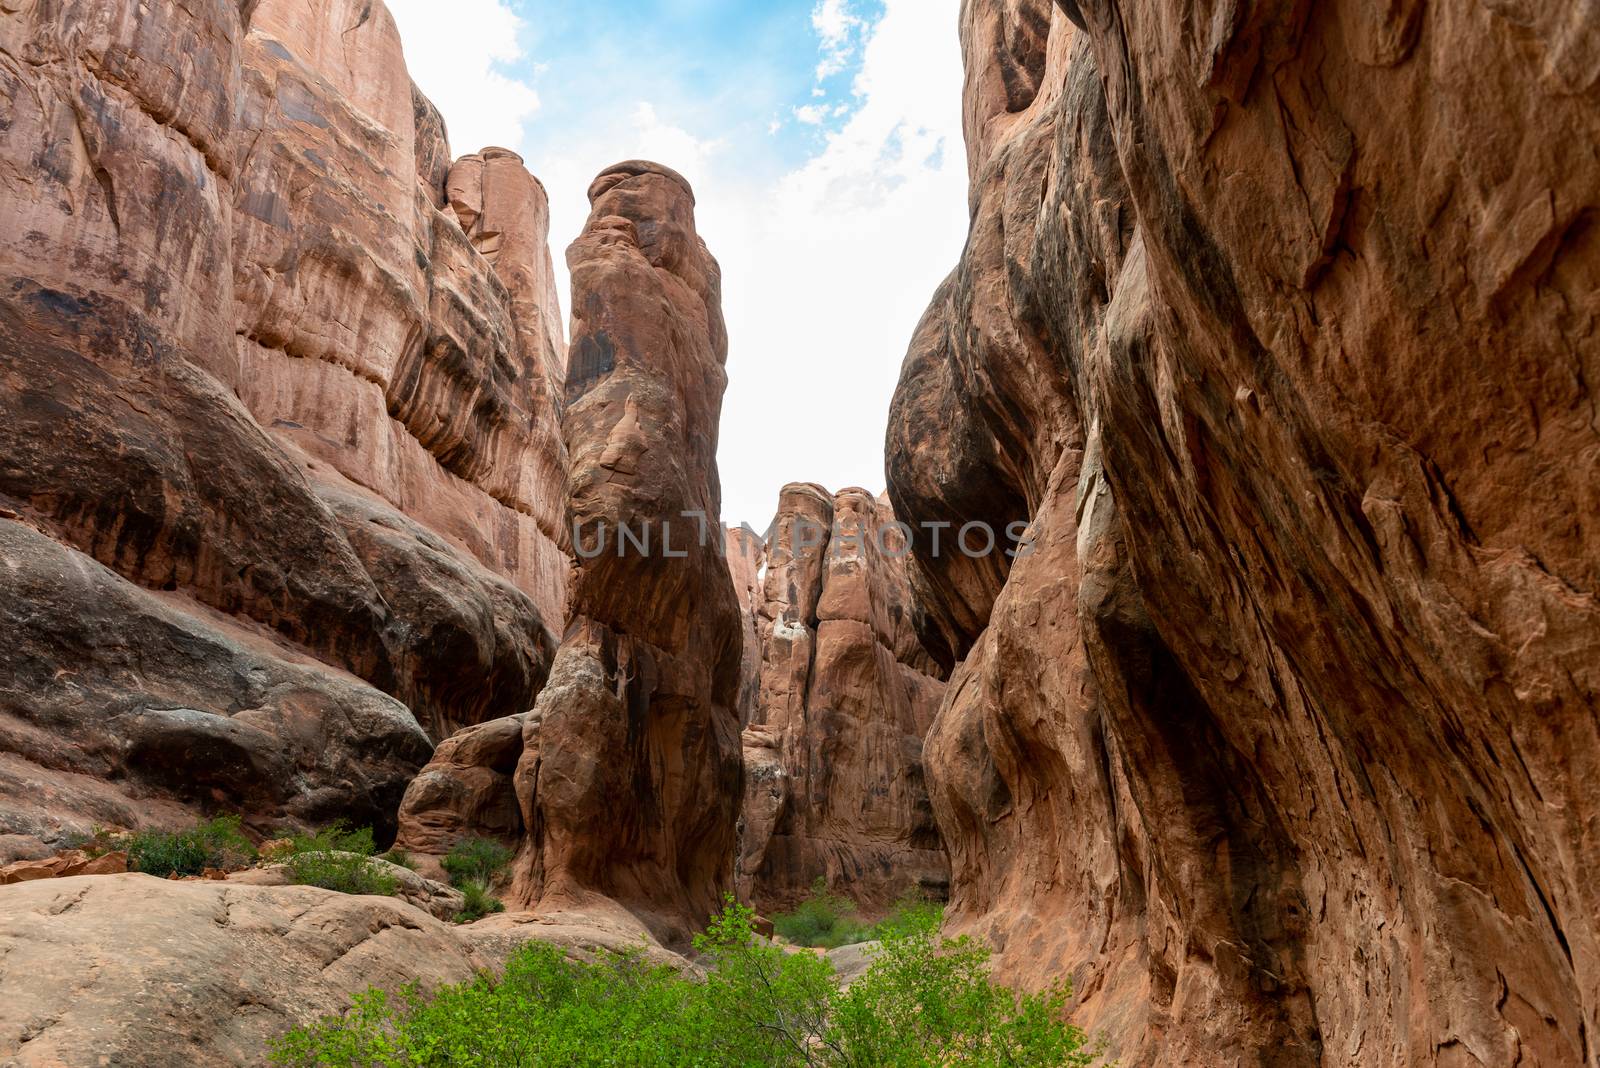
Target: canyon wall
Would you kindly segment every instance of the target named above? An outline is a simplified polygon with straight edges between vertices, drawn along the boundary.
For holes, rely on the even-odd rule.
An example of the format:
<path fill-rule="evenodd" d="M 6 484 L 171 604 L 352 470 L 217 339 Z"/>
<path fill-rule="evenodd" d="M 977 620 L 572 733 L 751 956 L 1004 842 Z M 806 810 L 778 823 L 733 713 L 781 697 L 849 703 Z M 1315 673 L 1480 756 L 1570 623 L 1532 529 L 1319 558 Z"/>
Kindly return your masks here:
<path fill-rule="evenodd" d="M 745 773 L 739 864 L 739 894 L 764 912 L 786 911 L 808 895 L 818 878 L 871 911 L 879 911 L 907 893 L 943 898 L 948 889 L 948 867 L 932 817 L 922 770 L 922 742 L 944 690 L 941 671 L 922 646 L 911 618 L 905 542 L 886 503 L 857 488 L 833 494 L 811 483 L 785 486 L 764 556 L 765 572 L 750 590 L 757 688 L 754 713 L 743 734 Z"/>
<path fill-rule="evenodd" d="M 568 564 L 561 490 L 566 458 L 558 427 L 565 353 L 548 249 L 545 193 L 511 153 L 491 149 L 451 165 L 441 120 L 408 79 L 394 22 L 380 3 L 300 0 L 144 4 L 61 0 L 0 7 L 0 235 L 0 691 L 0 831 L 52 838 L 94 826 L 178 821 L 197 808 L 242 810 L 257 828 L 342 816 L 389 829 L 402 791 L 439 739 L 468 724 L 528 710 L 548 673 L 563 615 Z"/>
<path fill-rule="evenodd" d="M 1600 1010 L 1600 907 L 1594 883 L 1600 653 L 1600 432 L 1595 421 L 1600 299 L 1599 33 L 1579 8 L 1471 3 L 1204 5 L 1183 0 L 967 0 L 962 13 L 973 230 L 960 266 L 939 291 L 908 353 L 890 424 L 890 498 L 907 521 L 1031 521 L 1033 551 L 1015 561 L 938 555 L 919 537 L 912 573 L 928 643 L 957 666 L 925 748 L 933 806 L 952 861 L 951 929 L 993 938 L 1003 975 L 1034 984 L 1070 975 L 1080 1021 L 1104 1032 L 1122 1065 L 1595 1065 Z"/>

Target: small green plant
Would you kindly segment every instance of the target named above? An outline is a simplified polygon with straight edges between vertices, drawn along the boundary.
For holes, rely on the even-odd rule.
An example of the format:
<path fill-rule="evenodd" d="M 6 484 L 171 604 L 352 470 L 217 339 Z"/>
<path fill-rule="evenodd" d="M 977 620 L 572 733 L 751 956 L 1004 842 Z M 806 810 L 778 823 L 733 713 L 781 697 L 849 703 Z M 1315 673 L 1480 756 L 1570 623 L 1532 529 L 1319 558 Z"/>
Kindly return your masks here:
<path fill-rule="evenodd" d="M 416 870 L 416 863 L 407 850 L 397 848 L 392 848 L 380 856 L 380 858 L 394 865 L 414 871 Z"/>
<path fill-rule="evenodd" d="M 144 831 L 134 834 L 128 841 L 130 868 L 159 877 L 200 875 L 207 869 L 228 869 L 241 867 L 253 862 L 256 855 L 254 847 L 241 831 L 241 819 L 230 814 L 201 823 L 187 830 L 175 832 Z"/>
<path fill-rule="evenodd" d="M 848 1065 L 890 1065 L 1055 1066 L 1087 1066 L 1099 1059 L 1080 1030 L 1062 1023 L 1071 988 L 1064 978 L 1041 994 L 1020 995 L 989 980 L 990 949 L 968 938 L 941 939 L 937 912 L 919 908 L 905 911 L 879 930 L 880 945 L 868 951 L 873 961 L 867 971 L 835 1001 L 830 1034 L 839 1049 L 849 1051 Z M 939 1051 L 930 1059 L 925 1051 Z"/>
<path fill-rule="evenodd" d="M 944 919 L 944 907 L 916 889 L 903 894 L 884 918 L 863 932 L 869 941 L 888 939 L 899 935 L 917 932 L 938 931 Z"/>
<path fill-rule="evenodd" d="M 588 963 L 574 961 L 554 946 L 530 942 L 512 956 L 502 977 L 488 975 L 425 999 L 413 986 L 393 995 L 374 988 L 356 997 L 349 1012 L 291 1032 L 273 1046 L 273 1063 L 291 1068 L 365 1068 L 377 1065 L 422 1068 L 497 1068 L 501 1065 L 669 1068 L 1085 1068 L 1098 1062 L 1081 1031 L 1061 1021 L 1068 992 L 1063 984 L 1043 994 L 1020 996 L 988 979 L 988 951 L 967 940 L 940 939 L 934 910 L 908 910 L 886 928 L 866 974 L 842 991 L 827 961 L 813 954 L 788 952 L 752 937 L 753 912 L 731 901 L 694 943 L 707 973 L 701 982 L 649 961 L 637 950 Z"/>
<path fill-rule="evenodd" d="M 844 896 L 830 891 L 825 880 L 820 877 L 813 886 L 810 896 L 791 913 L 781 914 L 771 917 L 775 932 L 793 945 L 832 949 L 873 939 L 870 927 L 856 918 L 856 905 Z"/>
<path fill-rule="evenodd" d="M 470 879 L 465 881 L 459 886 L 465 898 L 463 907 L 453 918 L 455 923 L 460 924 L 470 923 L 492 914 L 503 912 L 505 907 L 503 902 L 491 894 L 489 887 L 480 880 Z"/>
<path fill-rule="evenodd" d="M 293 854 L 313 852 L 343 852 L 369 857 L 376 853 L 374 834 L 370 827 L 351 829 L 346 821 L 339 819 L 311 835 L 296 835 L 291 840 Z"/>
<path fill-rule="evenodd" d="M 291 882 L 352 895 L 394 896 L 398 889 L 398 878 L 375 860 L 376 846 L 371 828 L 350 829 L 343 821 L 337 821 L 314 834 L 295 836 L 292 840 L 292 852 L 286 863 Z"/>
<path fill-rule="evenodd" d="M 492 884 L 497 876 L 509 865 L 514 856 L 513 852 L 498 841 L 481 837 L 468 837 L 457 842 L 441 862 L 453 886 L 464 889 L 464 884 L 473 880 L 486 884 Z"/>

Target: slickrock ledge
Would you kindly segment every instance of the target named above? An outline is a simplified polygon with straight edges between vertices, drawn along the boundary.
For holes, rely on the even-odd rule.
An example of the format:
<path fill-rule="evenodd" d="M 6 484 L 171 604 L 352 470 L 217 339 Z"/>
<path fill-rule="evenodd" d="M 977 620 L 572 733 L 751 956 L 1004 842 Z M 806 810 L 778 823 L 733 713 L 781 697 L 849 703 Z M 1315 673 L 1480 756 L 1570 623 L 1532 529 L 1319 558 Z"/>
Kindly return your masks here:
<path fill-rule="evenodd" d="M 392 992 L 414 982 L 424 993 L 501 968 L 512 950 L 529 941 L 549 942 L 580 958 L 650 945 L 643 927 L 605 916 L 569 916 L 559 921 L 506 913 L 464 927 L 445 923 L 396 898 L 354 897 L 309 887 L 247 885 L 234 882 L 172 881 L 130 874 L 46 880 L 3 888 L 0 904 L 0 1060 L 17 1068 L 88 1068 L 113 1062 L 160 1068 L 262 1065 L 270 1042 L 290 1029 L 339 1011 L 370 985 Z M 691 969 L 684 959 L 652 945 L 647 951 L 651 961 Z"/>

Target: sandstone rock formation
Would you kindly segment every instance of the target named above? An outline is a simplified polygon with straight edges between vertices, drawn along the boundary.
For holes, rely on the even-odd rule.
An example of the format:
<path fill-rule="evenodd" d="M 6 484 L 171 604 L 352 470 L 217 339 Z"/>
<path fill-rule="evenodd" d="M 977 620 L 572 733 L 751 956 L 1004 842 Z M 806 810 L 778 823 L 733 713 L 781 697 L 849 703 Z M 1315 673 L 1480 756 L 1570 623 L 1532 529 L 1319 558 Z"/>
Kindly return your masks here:
<path fill-rule="evenodd" d="M 959 663 L 926 747 L 930 790 L 953 866 L 952 928 L 994 938 L 1005 974 L 1035 983 L 1070 973 L 1082 1022 L 1103 1029 L 1123 1065 L 1592 1065 L 1600 1026 L 1600 908 L 1593 874 L 1600 633 L 1596 399 L 1600 116 L 1594 24 L 1565 9 L 1469 4 L 1203 6 L 1179 0 L 972 0 L 962 14 L 973 224 L 966 253 L 916 333 L 890 421 L 890 482 L 896 513 L 909 521 L 1031 521 L 1034 551 L 1014 562 L 939 555 L 920 537 L 914 571 L 930 641 Z"/>
<path fill-rule="evenodd" d="M 943 897 L 949 877 L 923 780 L 922 742 L 945 689 L 939 671 L 914 631 L 904 564 L 905 544 L 887 505 L 859 488 L 833 495 L 813 484 L 791 484 L 783 489 L 765 563 L 759 612 L 759 693 L 755 717 L 744 732 L 745 786 L 739 864 L 739 892 L 760 910 L 777 911 L 794 906 L 820 878 L 871 911 L 910 891 Z"/>
<path fill-rule="evenodd" d="M 257 824 L 333 817 L 391 827 L 401 792 L 436 740 L 466 724 L 528 710 L 547 672 L 564 606 L 563 447 L 557 431 L 564 353 L 546 241 L 544 193 L 510 153 L 491 149 L 450 169 L 442 122 L 408 80 L 393 21 L 380 2 L 289 0 L 189 5 L 67 1 L 0 8 L 0 220 L 0 630 L 0 831 L 55 837 L 67 830 L 178 819 L 193 805 L 244 809 Z"/>
<path fill-rule="evenodd" d="M 492 721 L 462 730 L 440 744 L 428 764 L 407 788 L 399 810 L 397 847 L 425 857 L 442 858 L 459 842 L 470 837 L 492 837 L 515 849 L 521 842 L 525 829 L 513 779 L 523 752 L 523 739 L 531 715 L 526 713 Z"/>
<path fill-rule="evenodd" d="M 172 882 L 138 874 L 49 880 L 5 888 L 0 907 L 0 1061 L 18 1068 L 85 1068 L 106 1063 L 162 1067 L 260 1065 L 271 1039 L 346 1006 L 350 996 L 373 986 L 392 991 L 414 982 L 424 991 L 474 978 L 480 970 L 498 968 L 514 948 L 530 940 L 551 942 L 580 957 L 641 946 L 642 929 L 599 922 L 568 926 L 539 923 L 526 916 L 498 916 L 462 928 L 441 922 L 414 906 L 393 898 L 353 897 L 308 887 L 268 887 L 226 882 Z M 652 961 L 686 966 L 682 959 L 652 946 Z"/>
<path fill-rule="evenodd" d="M 563 431 L 571 463 L 566 504 L 577 555 L 567 630 L 546 686 L 531 713 L 479 727 L 447 742 L 405 798 L 400 842 L 437 855 L 465 833 L 492 833 L 519 847 L 510 899 L 545 914 L 618 906 L 640 916 L 664 941 L 682 942 L 716 910 L 731 884 L 740 774 L 738 734 L 741 639 L 739 609 L 725 554 L 715 456 L 728 346 L 721 312 L 719 267 L 694 229 L 694 197 L 684 178 L 654 163 L 619 163 L 594 180 L 588 224 L 567 255 L 573 279 L 572 363 L 566 385 Z"/>
<path fill-rule="evenodd" d="M 765 545 L 761 535 L 747 527 L 731 527 L 726 530 L 725 550 L 740 610 L 743 634 L 743 651 L 738 705 L 741 726 L 748 726 L 757 713 L 760 690 L 761 641 L 760 610 L 763 597 L 761 572 L 765 559 Z"/>

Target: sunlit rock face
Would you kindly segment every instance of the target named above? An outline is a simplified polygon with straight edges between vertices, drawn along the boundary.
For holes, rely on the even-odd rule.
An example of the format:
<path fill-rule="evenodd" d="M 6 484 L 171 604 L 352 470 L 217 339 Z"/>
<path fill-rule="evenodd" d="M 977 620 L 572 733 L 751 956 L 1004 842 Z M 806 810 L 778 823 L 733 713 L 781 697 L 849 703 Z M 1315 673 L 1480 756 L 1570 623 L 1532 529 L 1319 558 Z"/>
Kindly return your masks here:
<path fill-rule="evenodd" d="M 577 554 L 567 627 L 547 685 L 526 721 L 512 778 L 522 827 L 513 898 L 547 912 L 618 905 L 644 919 L 662 939 L 677 943 L 699 928 L 732 887 L 734 838 L 741 787 L 738 708 L 742 638 L 739 605 L 726 560 L 715 455 L 727 356 L 719 266 L 695 231 L 693 194 L 685 179 L 663 166 L 633 161 L 602 173 L 590 187 L 591 216 L 567 255 L 573 282 L 572 357 L 566 383 L 562 427 L 570 463 L 565 504 Z"/>
<path fill-rule="evenodd" d="M 808 894 L 819 878 L 872 913 L 909 894 L 941 899 L 948 891 L 948 867 L 932 817 L 922 767 L 922 741 L 944 692 L 942 673 L 921 644 L 911 617 L 911 596 L 905 570 L 906 545 L 887 503 L 858 488 L 831 494 L 812 483 L 785 486 L 766 550 L 754 626 L 758 634 L 758 691 L 754 716 L 743 732 L 745 788 L 739 863 L 740 894 L 768 913 L 790 909 Z"/>
<path fill-rule="evenodd" d="M 391 828 L 400 794 L 437 741 L 462 726 L 529 710 L 547 673 L 564 613 L 566 570 L 559 407 L 565 355 L 547 245 L 548 211 L 541 188 L 509 152 L 486 149 L 458 182 L 438 115 L 409 81 L 393 21 L 381 4 L 279 0 L 154 4 L 67 1 L 0 7 L 0 93 L 0 353 L 0 626 L 12 639 L 0 645 L 0 829 L 38 835 L 179 818 L 196 806 L 242 809 L 256 825 L 334 817 Z"/>
<path fill-rule="evenodd" d="M 908 356 L 889 431 L 891 496 L 902 519 L 1032 521 L 1036 552 L 997 568 L 918 550 L 914 574 L 930 637 L 958 663 L 925 750 L 934 809 L 953 864 L 951 928 L 992 937 L 1003 974 L 1032 984 L 1072 976 L 1079 1020 L 1103 1030 L 1124 1065 L 1574 1065 L 1592 1063 L 1600 1016 L 1595 776 L 1600 645 L 1600 439 L 1595 416 L 1600 117 L 1594 24 L 1568 12 L 1465 4 L 1291 4 L 1215 12 L 1184 1 L 975 0 L 963 8 L 973 223 L 966 255 L 931 307 Z"/>

